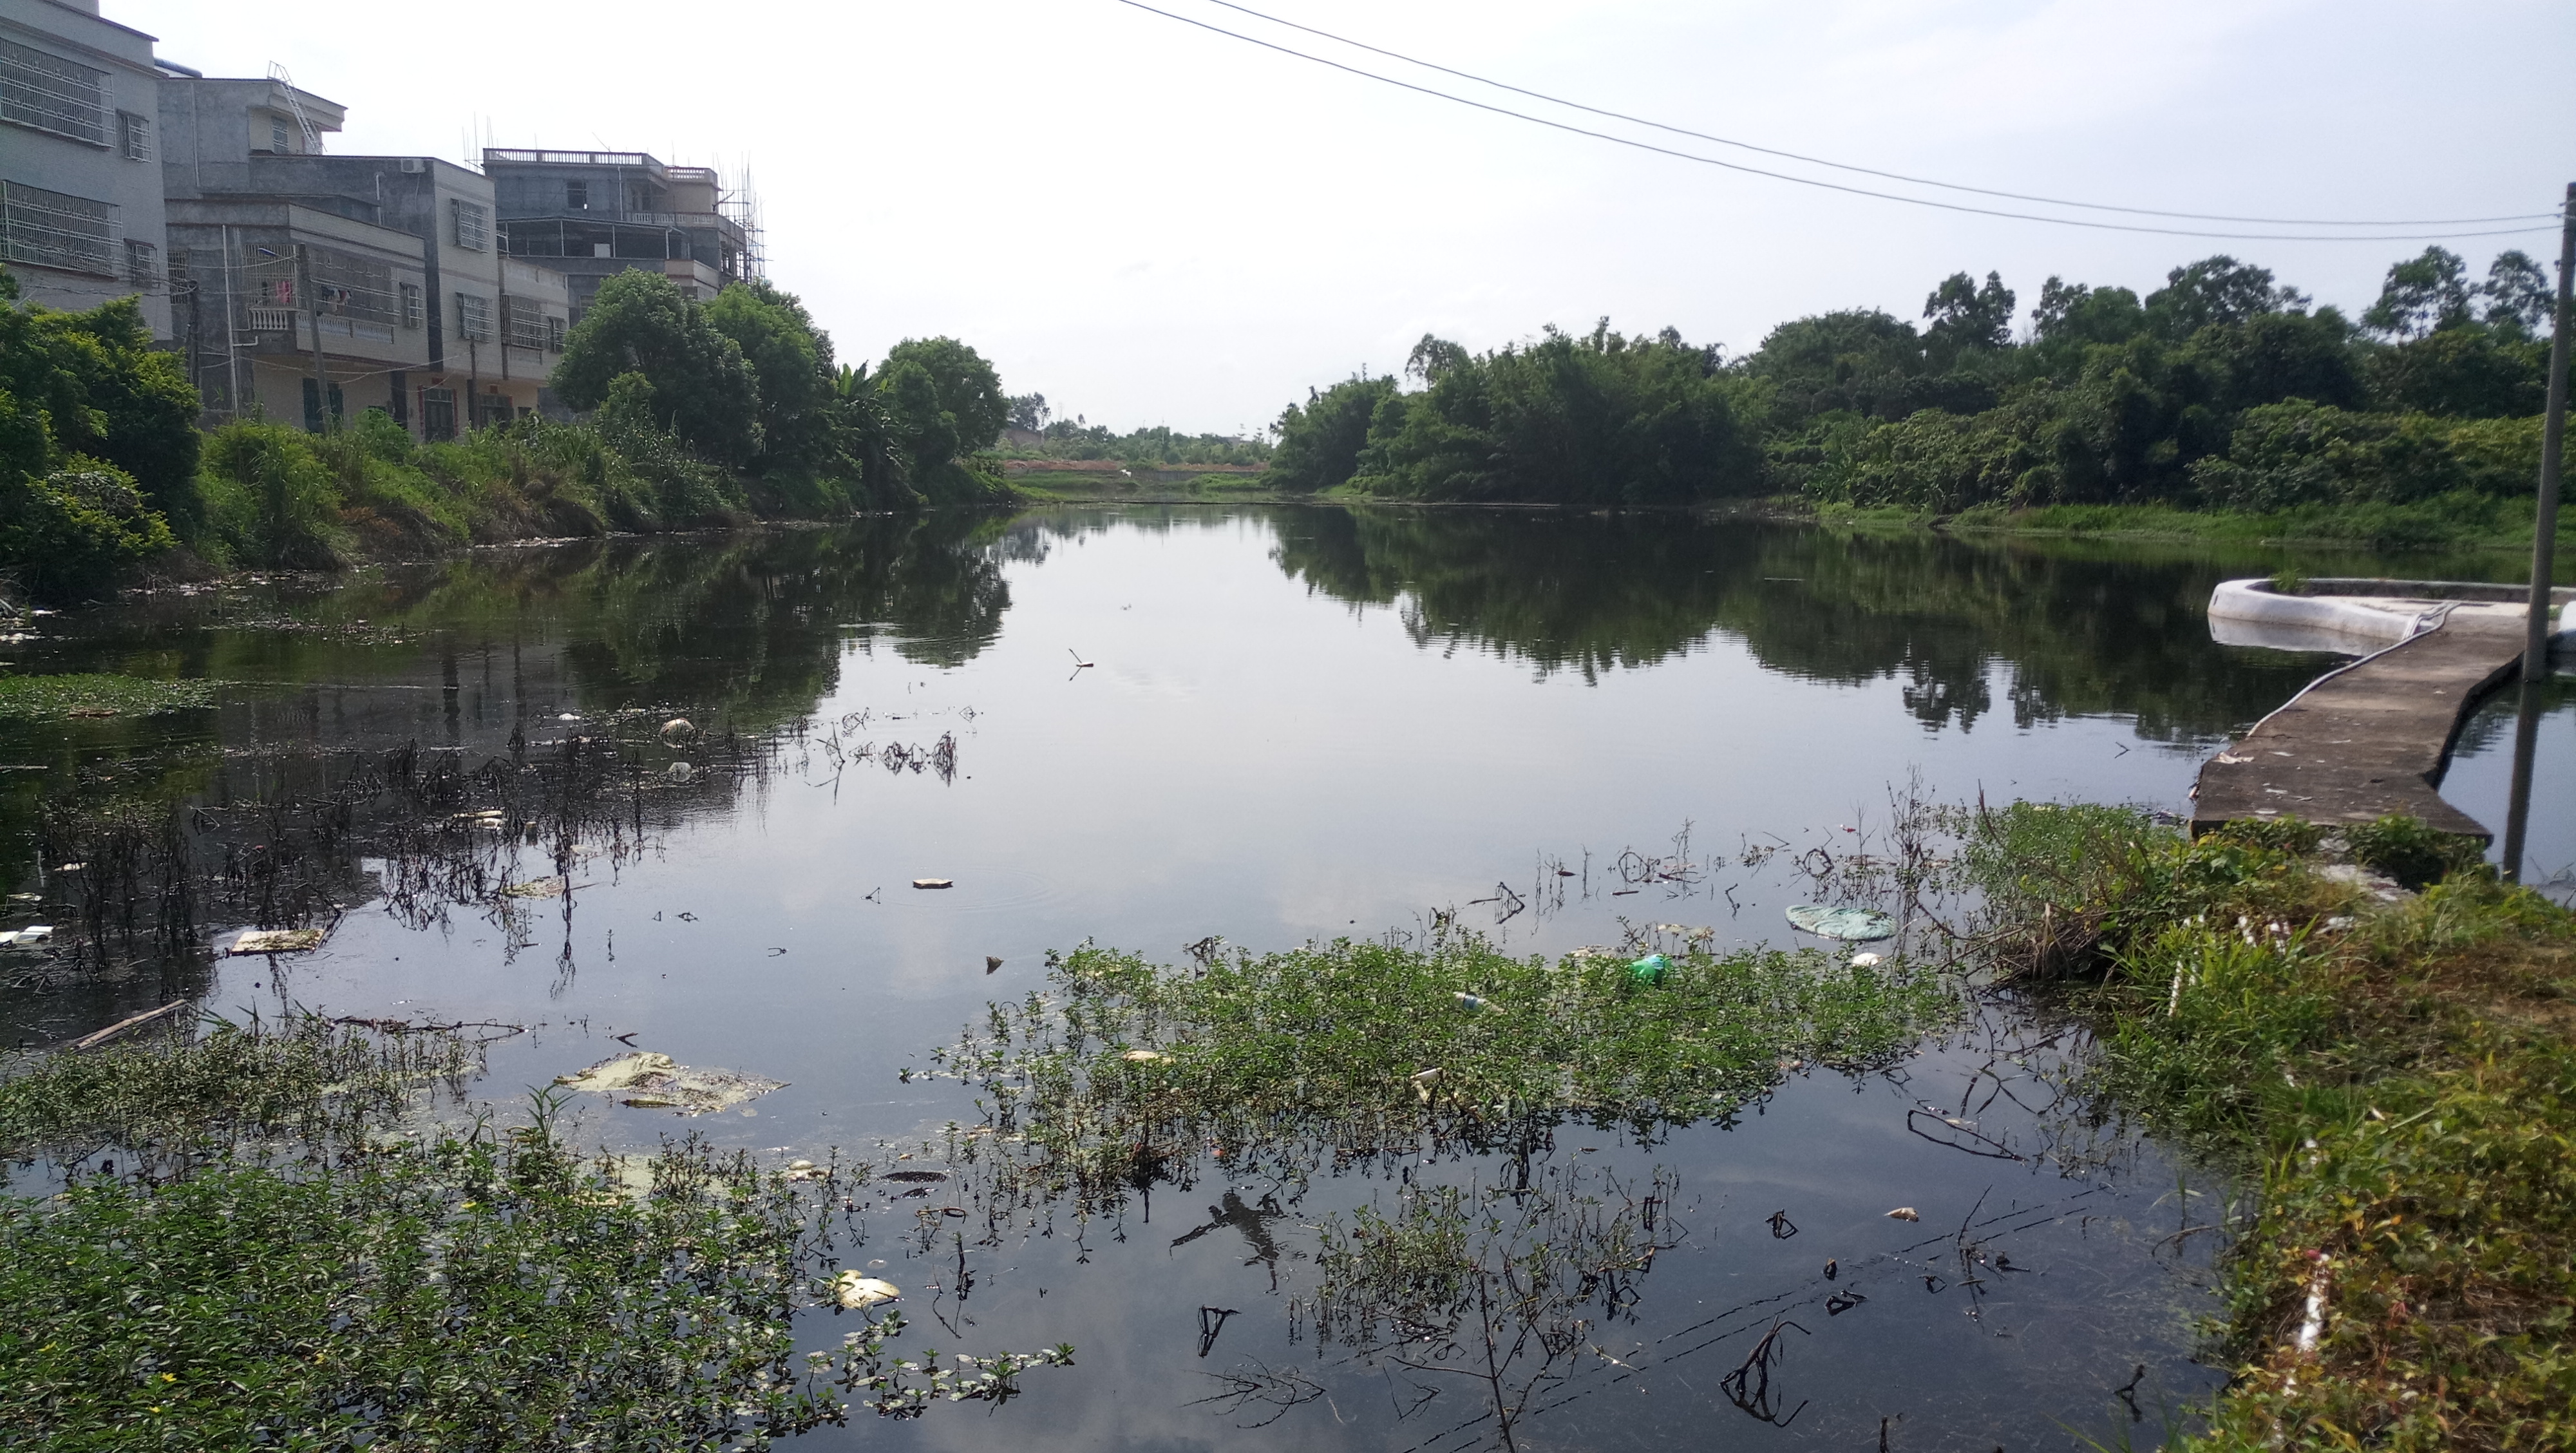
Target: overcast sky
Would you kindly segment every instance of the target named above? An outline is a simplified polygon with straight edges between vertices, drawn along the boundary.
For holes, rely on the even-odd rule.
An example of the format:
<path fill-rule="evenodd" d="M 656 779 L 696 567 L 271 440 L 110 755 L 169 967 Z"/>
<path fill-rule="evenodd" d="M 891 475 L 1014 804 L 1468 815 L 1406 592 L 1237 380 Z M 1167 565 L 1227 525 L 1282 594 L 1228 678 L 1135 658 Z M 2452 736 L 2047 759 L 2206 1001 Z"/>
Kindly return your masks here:
<path fill-rule="evenodd" d="M 766 216 L 770 276 L 803 297 L 850 362 L 908 336 L 954 334 L 994 359 L 1007 386 L 1099 423 L 1231 432 L 1258 429 L 1310 386 L 1397 367 L 1425 330 L 1480 350 L 1606 315 L 1624 332 L 1671 326 L 1741 354 L 1783 317 L 1855 305 L 1914 316 L 1939 277 L 1998 269 L 2029 309 L 2047 275 L 2150 289 L 2174 264 L 2225 250 L 2350 311 L 2369 303 L 2388 264 L 2423 243 L 2228 241 L 2105 232 L 1932 211 L 1698 166 L 1490 115 L 1272 53 L 1110 0 L 684 4 L 535 1 L 464 11 L 276 0 L 252 10 L 200 0 L 104 0 L 108 16 L 161 37 L 160 55 L 217 75 L 260 75 L 273 60 L 350 112 L 333 151 L 471 157 L 478 143 L 648 150 L 668 161 L 752 168 Z M 1970 185 L 2148 208 L 2302 218 L 2451 218 L 2548 211 L 2576 171 L 2576 7 L 2563 0 L 2165 0 L 2157 5 L 2034 0 L 1603 0 L 1249 0 L 1264 12 L 1500 81 L 1760 145 Z M 1161 8 L 1452 91 L 1754 164 L 1763 158 L 1594 120 L 1330 45 L 1201 0 L 1152 0 Z M 2479 272 L 2501 246 L 2548 254 L 2553 236 L 2452 241 Z"/>

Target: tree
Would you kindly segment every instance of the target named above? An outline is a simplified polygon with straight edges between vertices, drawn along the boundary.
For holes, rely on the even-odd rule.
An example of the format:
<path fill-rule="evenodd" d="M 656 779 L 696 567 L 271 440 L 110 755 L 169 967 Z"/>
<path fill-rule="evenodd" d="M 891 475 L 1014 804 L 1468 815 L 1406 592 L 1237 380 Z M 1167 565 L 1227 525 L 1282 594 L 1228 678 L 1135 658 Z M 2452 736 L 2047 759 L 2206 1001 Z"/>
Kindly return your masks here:
<path fill-rule="evenodd" d="M 173 355 L 156 349 L 135 299 L 121 298 L 80 313 L 17 306 L 15 280 L 0 276 L 0 393 L 11 396 L 28 416 L 19 423 L 20 443 L 0 445 L 0 474 L 46 474 L 68 455 L 84 455 L 128 475 L 149 506 L 192 536 L 203 522 L 198 483 L 200 400 Z"/>
<path fill-rule="evenodd" d="M 1465 347 L 1426 332 L 1417 343 L 1408 358 L 1404 371 L 1407 376 L 1421 379 L 1426 385 L 1437 382 L 1443 374 L 1470 361 Z"/>
<path fill-rule="evenodd" d="M 729 285 L 703 310 L 707 324 L 737 347 L 757 386 L 760 447 L 750 466 L 763 474 L 779 468 L 822 469 L 833 460 L 832 408 L 835 395 L 836 368 L 829 334 L 815 326 L 800 300 L 761 278 Z"/>
<path fill-rule="evenodd" d="M 2148 295 L 2143 304 L 2148 323 L 2159 336 L 2179 343 L 2212 323 L 2237 323 L 2260 314 L 2306 308 L 2310 298 L 2289 287 L 2275 284 L 2273 272 L 2218 254 L 2170 271 L 2166 287 Z"/>
<path fill-rule="evenodd" d="M 883 373 L 890 387 L 907 364 L 917 366 L 930 384 L 929 394 L 921 397 L 936 401 L 932 412 L 951 416 L 955 446 L 937 461 L 915 458 L 919 463 L 931 463 L 991 448 L 1009 422 L 1010 404 L 994 368 L 972 348 L 950 337 L 904 340 L 889 351 Z"/>
<path fill-rule="evenodd" d="M 1373 377 L 1356 376 L 1321 392 L 1310 388 L 1307 404 L 1287 407 L 1276 423 L 1279 441 L 1265 482 L 1276 488 L 1311 492 L 1336 487 L 1348 481 L 1357 470 L 1360 452 L 1367 443 L 1371 421 L 1382 401 L 1396 395 L 1396 381 L 1388 377 Z"/>
<path fill-rule="evenodd" d="M 622 373 L 638 373 L 649 382 L 658 424 L 712 463 L 745 466 L 761 453 L 763 442 L 758 382 L 739 345 L 711 325 L 704 309 L 660 273 L 629 269 L 604 281 L 585 317 L 571 331 L 551 382 L 558 395 L 573 408 L 591 411 L 606 401 L 611 383 Z"/>
<path fill-rule="evenodd" d="M 2362 316 L 2363 326 L 2380 335 L 2402 339 L 2416 338 L 2435 331 L 2465 326 L 2475 321 L 2471 303 L 2476 292 L 2468 282 L 2462 257 L 2435 245 L 2417 257 L 2391 266 L 2379 298 Z"/>
<path fill-rule="evenodd" d="M 1044 395 L 1039 392 L 1008 397 L 1009 427 L 1032 432 L 1045 431 L 1052 411 Z"/>
<path fill-rule="evenodd" d="M 2547 272 L 2533 258 L 2518 249 L 2499 254 L 2490 265 L 2487 281 L 2478 290 L 2485 300 L 2484 319 L 2490 326 L 2520 331 L 2532 336 L 2545 336 L 2552 323 L 2555 299 Z"/>
<path fill-rule="evenodd" d="M 1992 350 L 2011 342 L 2011 319 L 2017 296 L 2001 284 L 1999 274 L 1990 271 L 1981 287 L 1965 271 L 1951 275 L 1927 299 L 1922 317 L 1933 320 L 1927 334 L 1935 352 L 1947 359 L 1969 350 Z"/>
<path fill-rule="evenodd" d="M 2123 343 L 2147 328 L 2146 314 L 2135 293 L 2124 287 L 2095 288 L 2084 284 L 2067 284 L 2053 274 L 2043 285 L 2039 306 L 2030 313 L 2034 328 L 2034 339 L 2042 345 Z"/>

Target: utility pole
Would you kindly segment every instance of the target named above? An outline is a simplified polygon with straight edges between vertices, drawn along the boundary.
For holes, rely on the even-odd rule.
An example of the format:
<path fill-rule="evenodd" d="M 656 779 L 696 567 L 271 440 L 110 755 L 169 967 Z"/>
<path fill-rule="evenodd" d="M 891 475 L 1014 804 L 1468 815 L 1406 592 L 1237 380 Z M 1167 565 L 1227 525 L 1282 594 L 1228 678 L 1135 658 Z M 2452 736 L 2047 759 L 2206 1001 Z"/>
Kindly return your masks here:
<path fill-rule="evenodd" d="M 329 382 L 320 335 L 321 300 L 313 289 L 306 245 L 298 244 L 294 247 L 295 282 L 301 307 L 305 314 L 311 337 L 312 377 L 315 393 L 315 417 L 320 426 L 318 432 L 332 432 L 332 420 L 329 405 Z"/>
<path fill-rule="evenodd" d="M 2572 291 L 2576 291 L 2576 183 L 2569 183 L 2565 197 L 2546 398 L 2546 410 L 2535 519 L 2535 536 L 2513 770 L 2502 866 L 2507 880 L 2519 882 L 2526 840 L 2536 752 L 2541 684 L 2550 675 L 2550 618 L 2553 601 L 2554 551 L 2566 422 Z"/>

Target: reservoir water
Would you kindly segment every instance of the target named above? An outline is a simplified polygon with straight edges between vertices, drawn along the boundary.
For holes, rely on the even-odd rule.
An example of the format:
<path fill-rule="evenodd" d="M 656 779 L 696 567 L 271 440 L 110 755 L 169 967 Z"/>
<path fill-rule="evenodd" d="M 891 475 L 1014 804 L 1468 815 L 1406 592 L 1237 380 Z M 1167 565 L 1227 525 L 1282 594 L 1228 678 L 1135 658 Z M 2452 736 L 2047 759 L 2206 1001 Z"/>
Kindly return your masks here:
<path fill-rule="evenodd" d="M 6 651 L 10 668 L 207 678 L 218 706 L 137 720 L 0 725 L 0 813 L 30 844 L 49 797 L 199 803 L 227 813 L 324 789 L 353 761 L 413 747 L 470 771 L 681 715 L 703 735 L 655 760 L 618 847 L 575 862 L 559 897 L 499 893 L 554 871 L 542 847 L 507 845 L 477 891 L 403 892 L 365 839 L 294 871 L 342 906 L 321 951 L 288 959 L 142 958 L 107 979 L 18 973 L 0 993 L 0 1033 L 43 1044 L 186 994 L 218 1014 L 288 1011 L 507 1024 L 473 1093 L 500 1101 L 634 1046 L 788 1082 L 742 1109 L 689 1121 L 583 1097 L 581 1135 L 629 1151 L 685 1129 L 781 1159 L 918 1141 L 979 1118 L 969 1089 L 916 1074 L 986 1006 L 1045 988 L 1047 955 L 1091 940 L 1179 964 L 1210 939 L 1257 952 L 1342 937 L 1410 941 L 1454 923 L 1527 955 L 1696 933 L 1720 948 L 1797 939 L 1781 913 L 1811 889 L 1797 862 L 1883 843 L 1896 797 L 2082 799 L 2180 808 L 2200 760 L 2336 659 L 2213 644 L 2201 608 L 2216 580 L 2277 570 L 2513 578 L 2508 556 L 2421 561 L 1824 531 L 1738 521 L 1511 512 L 1140 506 L 502 550 L 326 581 L 286 577 L 48 617 Z M 1491 1185 L 1500 1162 L 1445 1155 L 1318 1164 L 1296 1181 L 1238 1181 L 1203 1159 L 1086 1228 L 1040 1212 L 924 1223 L 924 1200 L 873 1200 L 869 1249 L 939 1348 L 977 1352 L 1075 1343 L 1076 1366 L 1026 1373 L 1024 1397 L 804 1438 L 959 1449 L 1642 1447 L 2013 1449 L 2156 1441 L 2224 1380 L 2201 1344 L 2231 1191 L 2225 1179 L 2059 1093 L 2084 1034 L 2011 994 L 1962 991 L 1962 1019 L 1891 1065 L 1846 1073 L 1797 1064 L 1733 1119 L 1656 1137 L 1561 1125 L 1536 1162 L 1577 1200 L 1666 1183 L 1652 1267 L 1489 1379 L 1464 1378 L 1439 1343 L 1339 1342 L 1312 1321 L 1317 1226 L 1425 1185 Z M 2533 857 L 2543 875 L 2576 860 L 2576 710 L 2562 691 L 2545 729 Z M 2482 717 L 2466 736 L 2453 797 L 2499 829 L 2509 727 Z M 18 891 L 60 892 L 31 845 L 17 847 Z M 816 1346 L 838 1335 L 829 1309 L 808 1313 Z M 248 926 L 208 908 L 207 937 Z"/>

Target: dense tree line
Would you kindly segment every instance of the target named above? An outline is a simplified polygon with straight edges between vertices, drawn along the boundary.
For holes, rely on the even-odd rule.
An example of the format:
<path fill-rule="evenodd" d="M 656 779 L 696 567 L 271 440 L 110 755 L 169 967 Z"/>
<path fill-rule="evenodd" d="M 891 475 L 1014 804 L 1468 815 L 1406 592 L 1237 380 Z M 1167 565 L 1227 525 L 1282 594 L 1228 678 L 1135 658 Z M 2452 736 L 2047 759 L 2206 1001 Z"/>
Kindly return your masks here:
<path fill-rule="evenodd" d="M 679 528 L 765 517 L 817 518 L 1009 497 L 988 452 L 1006 425 L 1009 406 L 992 365 L 956 339 L 904 340 L 878 366 L 845 367 L 797 298 L 762 281 L 733 285 L 702 306 L 657 273 L 630 271 L 610 279 L 569 337 L 553 380 L 558 396 L 588 417 L 577 425 L 526 419 L 423 445 L 378 409 L 324 435 L 252 418 L 200 433 L 200 399 L 173 355 L 157 350 L 132 298 L 74 314 L 20 303 L 15 282 L 0 268 L 0 572 L 9 593 L 49 601 L 94 596 L 149 561 L 183 572 L 230 565 L 328 568 L 355 558 L 422 553 L 480 540 Z"/>
<path fill-rule="evenodd" d="M 1266 464 L 1273 451 L 1266 438 L 1245 439 L 1212 434 L 1184 434 L 1165 426 L 1141 428 L 1122 434 L 1078 416 L 1071 419 L 1056 417 L 1044 394 L 1012 395 L 1007 401 L 1010 429 L 1040 436 L 1035 443 L 1022 441 L 1003 451 L 1006 457 L 1031 459 L 1112 460 L 1151 467 Z"/>
<path fill-rule="evenodd" d="M 2550 296 L 2546 273 L 2523 252 L 2505 252 L 2477 279 L 2460 256 L 2436 247 L 2390 269 L 2381 297 L 2355 321 L 2278 282 L 2270 271 L 2221 255 L 2176 268 L 2150 293 L 2047 279 L 2028 314 L 1998 275 L 1953 274 L 1928 295 L 1919 322 L 1864 308 L 1801 318 L 1775 327 L 1752 354 L 1731 362 L 1668 329 L 1654 338 L 1557 332 L 1481 355 L 1426 335 L 1400 378 L 1363 376 L 1311 394 L 1281 415 L 1273 484 L 1412 499 L 1648 504 L 1795 493 L 1815 502 L 1948 513 L 1979 507 L 2148 503 L 2245 510 L 2491 501 L 2529 492 L 2536 466 Z"/>

